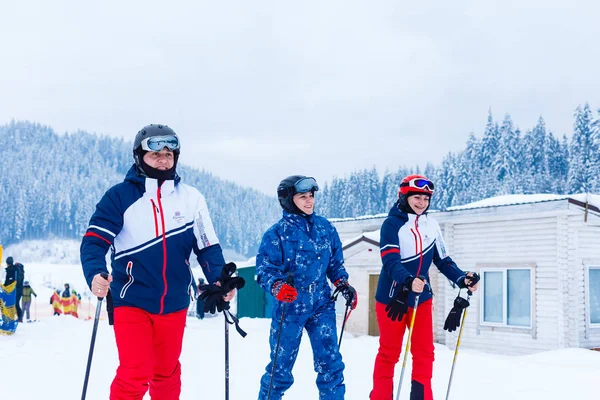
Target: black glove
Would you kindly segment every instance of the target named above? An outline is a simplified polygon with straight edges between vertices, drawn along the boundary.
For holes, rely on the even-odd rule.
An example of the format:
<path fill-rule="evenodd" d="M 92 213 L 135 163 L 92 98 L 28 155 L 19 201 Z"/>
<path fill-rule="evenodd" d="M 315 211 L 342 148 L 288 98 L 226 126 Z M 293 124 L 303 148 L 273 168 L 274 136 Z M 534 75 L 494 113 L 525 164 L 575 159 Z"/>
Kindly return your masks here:
<path fill-rule="evenodd" d="M 221 280 L 220 278 L 221 285 L 221 289 L 222 295 L 227 295 L 231 291 L 235 289 L 239 290 L 245 286 L 245 279 L 239 276 L 233 277 L 233 275 L 237 268 L 235 263 L 227 263 L 223 268 L 221 272 Z"/>
<path fill-rule="evenodd" d="M 221 288 L 215 284 L 207 284 L 201 285 L 198 289 L 202 292 L 198 298 L 205 301 L 204 307 L 204 311 L 214 314 L 216 311 L 221 312 L 225 309 L 229 309 L 229 303 L 224 300 L 222 295 Z"/>
<path fill-rule="evenodd" d="M 458 286 L 463 289 L 472 287 L 478 283 L 480 279 L 480 275 L 472 271 L 472 275 L 473 276 L 469 276 L 465 275 L 465 279 L 469 280 L 470 282 L 469 284 L 465 283 L 465 280 L 463 279 L 459 281 Z M 467 274 L 471 272 L 467 270 Z"/>
<path fill-rule="evenodd" d="M 340 292 L 346 301 L 346 307 L 350 306 L 353 311 L 356 308 L 358 300 L 357 291 L 350 285 L 349 285 L 348 281 L 343 279 L 339 279 L 339 280 L 335 282 L 336 289 L 334 291 L 331 298 L 335 301 L 339 292 Z"/>
<path fill-rule="evenodd" d="M 455 331 L 460 325 L 463 310 L 467 308 L 470 304 L 468 300 L 462 297 L 458 296 L 454 301 L 454 305 L 447 317 L 444 325 L 443 329 L 451 332 Z"/>
<path fill-rule="evenodd" d="M 221 312 L 224 310 L 229 310 L 230 306 L 229 302 L 224 300 L 223 296 L 227 295 L 231 290 L 244 288 L 245 282 L 243 277 L 232 277 L 238 267 L 233 263 L 229 263 L 222 267 L 220 282 L 221 286 L 214 284 L 199 285 L 198 290 L 203 291 L 198 298 L 205 301 L 204 310 L 206 312 L 215 313 L 216 311 Z"/>
<path fill-rule="evenodd" d="M 404 316 L 408 310 L 408 298 L 411 291 L 412 282 L 415 278 L 409 278 L 404 285 L 400 286 L 398 291 L 392 299 L 385 309 L 389 318 L 393 321 L 401 321 Z"/>

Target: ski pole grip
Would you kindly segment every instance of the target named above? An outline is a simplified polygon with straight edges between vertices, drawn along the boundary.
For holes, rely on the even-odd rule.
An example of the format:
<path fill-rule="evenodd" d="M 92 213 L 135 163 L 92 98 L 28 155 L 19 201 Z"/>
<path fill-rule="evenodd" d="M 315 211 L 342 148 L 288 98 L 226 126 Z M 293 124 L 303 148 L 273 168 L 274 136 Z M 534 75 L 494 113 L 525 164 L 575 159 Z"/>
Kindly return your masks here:
<path fill-rule="evenodd" d="M 432 288 L 431 287 L 429 283 L 430 282 L 426 282 L 426 277 L 423 275 L 419 275 L 418 274 L 417 279 L 423 280 L 421 281 L 425 282 L 424 289 L 424 291 L 426 291 L 433 294 Z"/>
<path fill-rule="evenodd" d="M 101 277 L 105 279 L 106 280 L 108 280 L 108 274 L 109 273 L 104 272 L 100 273 Z M 105 298 L 102 297 L 98 297 L 98 300 L 101 301 Z"/>
<path fill-rule="evenodd" d="M 291 284 L 289 285 L 294 286 L 294 282 L 293 275 L 290 273 L 288 273 L 288 276 L 286 280 L 286 283 Z"/>

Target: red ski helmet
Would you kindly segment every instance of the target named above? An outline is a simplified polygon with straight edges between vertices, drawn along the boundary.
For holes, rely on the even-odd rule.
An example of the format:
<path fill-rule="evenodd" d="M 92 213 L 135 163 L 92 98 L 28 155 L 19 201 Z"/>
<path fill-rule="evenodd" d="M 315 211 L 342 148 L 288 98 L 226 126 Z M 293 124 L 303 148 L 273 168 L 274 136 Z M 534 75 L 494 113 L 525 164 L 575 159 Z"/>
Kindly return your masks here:
<path fill-rule="evenodd" d="M 398 193 L 399 197 L 402 195 L 407 196 L 409 193 L 414 194 L 424 194 L 432 196 L 434 192 L 434 184 L 429 179 L 422 175 L 413 174 L 407 176 L 402 179 L 400 184 Z"/>

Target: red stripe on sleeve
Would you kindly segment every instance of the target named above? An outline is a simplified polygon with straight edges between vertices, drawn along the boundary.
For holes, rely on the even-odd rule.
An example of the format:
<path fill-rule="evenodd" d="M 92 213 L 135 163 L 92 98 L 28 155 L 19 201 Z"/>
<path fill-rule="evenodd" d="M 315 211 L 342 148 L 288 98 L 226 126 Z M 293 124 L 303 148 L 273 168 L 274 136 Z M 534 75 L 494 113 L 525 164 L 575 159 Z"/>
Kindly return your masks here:
<path fill-rule="evenodd" d="M 113 244 L 110 241 L 99 235 L 93 232 L 88 232 L 83 236 L 85 237 L 89 236 L 92 237 L 96 237 L 101 239 L 110 245 Z"/>
<path fill-rule="evenodd" d="M 400 249 L 398 248 L 391 248 L 387 250 L 386 250 L 380 253 L 382 258 L 386 255 L 391 253 L 395 253 L 400 254 Z"/>

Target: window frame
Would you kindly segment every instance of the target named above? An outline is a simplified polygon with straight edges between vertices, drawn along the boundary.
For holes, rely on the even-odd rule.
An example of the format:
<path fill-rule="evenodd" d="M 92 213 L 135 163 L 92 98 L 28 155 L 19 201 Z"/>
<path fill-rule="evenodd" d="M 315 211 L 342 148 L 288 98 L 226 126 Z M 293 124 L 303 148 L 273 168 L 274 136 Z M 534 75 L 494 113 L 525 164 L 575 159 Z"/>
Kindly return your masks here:
<path fill-rule="evenodd" d="M 481 277 L 479 303 L 479 309 L 478 328 L 485 330 L 493 330 L 515 332 L 531 333 L 535 336 L 536 305 L 535 302 L 535 273 L 536 267 L 535 263 L 488 263 L 477 265 L 477 270 Z M 508 270 L 528 270 L 530 275 L 530 322 L 529 326 L 511 325 L 508 324 Z M 484 320 L 485 302 L 485 272 L 502 272 L 502 303 L 503 307 L 502 312 L 502 322 L 489 322 Z"/>
<path fill-rule="evenodd" d="M 587 327 L 593 329 L 600 328 L 600 322 L 592 322 L 591 318 L 592 318 L 590 293 L 591 275 L 590 277 L 591 270 L 600 270 L 600 265 L 596 264 L 590 264 L 586 265 L 585 272 L 585 291 L 586 313 L 586 321 Z"/>

